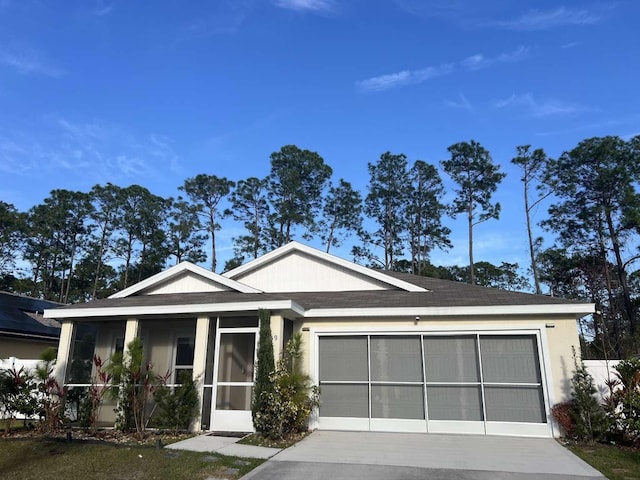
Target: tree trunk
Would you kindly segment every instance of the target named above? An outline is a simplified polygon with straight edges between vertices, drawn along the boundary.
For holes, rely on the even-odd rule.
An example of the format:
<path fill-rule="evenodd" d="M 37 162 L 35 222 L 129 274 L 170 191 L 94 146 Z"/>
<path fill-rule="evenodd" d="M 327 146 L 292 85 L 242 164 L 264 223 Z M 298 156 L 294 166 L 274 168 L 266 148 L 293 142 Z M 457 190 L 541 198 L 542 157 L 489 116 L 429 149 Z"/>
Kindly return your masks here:
<path fill-rule="evenodd" d="M 469 266 L 470 280 L 470 284 L 475 285 L 474 265 L 473 250 L 473 205 L 471 200 L 468 209 L 468 220 L 469 246 L 468 244 L 469 252 Z"/>
<path fill-rule="evenodd" d="M 526 219 L 531 265 L 535 288 L 535 293 L 538 295 L 542 293 L 539 280 L 539 274 L 536 261 L 534 247 L 531 224 L 528 192 L 529 184 L 526 171 L 525 170 L 524 183 L 524 196 Z"/>

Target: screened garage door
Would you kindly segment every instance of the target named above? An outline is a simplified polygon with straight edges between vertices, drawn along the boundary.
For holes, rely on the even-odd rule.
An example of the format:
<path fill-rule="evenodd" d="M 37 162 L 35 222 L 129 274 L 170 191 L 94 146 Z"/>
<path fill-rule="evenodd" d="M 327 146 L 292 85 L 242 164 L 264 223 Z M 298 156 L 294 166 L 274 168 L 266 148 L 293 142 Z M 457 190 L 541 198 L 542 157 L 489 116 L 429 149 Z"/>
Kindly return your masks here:
<path fill-rule="evenodd" d="M 391 431 L 551 436 L 545 413 L 545 397 L 536 335 L 493 334 L 442 335 L 324 335 L 319 337 L 319 380 L 321 391 L 321 404 L 319 412 L 319 428 Z"/>

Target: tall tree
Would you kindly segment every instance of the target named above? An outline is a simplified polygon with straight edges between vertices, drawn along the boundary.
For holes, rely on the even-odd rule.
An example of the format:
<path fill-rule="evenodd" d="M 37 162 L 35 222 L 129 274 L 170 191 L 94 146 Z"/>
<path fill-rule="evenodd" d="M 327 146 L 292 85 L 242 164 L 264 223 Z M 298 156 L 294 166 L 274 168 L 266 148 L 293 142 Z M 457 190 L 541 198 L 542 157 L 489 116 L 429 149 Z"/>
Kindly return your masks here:
<path fill-rule="evenodd" d="M 533 237 L 531 222 L 532 213 L 537 206 L 552 193 L 543 180 L 543 175 L 549 160 L 543 149 L 537 149 L 532 152 L 530 151 L 531 145 L 517 146 L 517 156 L 511 160 L 512 164 L 519 166 L 522 172 L 522 176 L 525 213 L 529 247 L 531 267 L 536 293 L 541 294 L 539 274 L 536 259 L 536 243 Z M 537 188 L 537 194 L 532 198 L 531 189 Z"/>
<path fill-rule="evenodd" d="M 329 253 L 331 247 L 337 247 L 341 245 L 344 237 L 350 232 L 356 232 L 360 230 L 362 225 L 362 199 L 360 193 L 356 190 L 354 190 L 351 184 L 343 179 L 340 179 L 338 186 L 331 186 L 325 199 L 322 211 L 322 218 L 319 223 L 320 238 L 326 246 L 326 252 Z"/>
<path fill-rule="evenodd" d="M 122 216 L 115 247 L 116 255 L 124 262 L 120 267 L 121 275 L 120 288 L 126 288 L 130 283 L 132 278 L 136 281 L 161 270 L 167 253 L 163 252 L 164 236 L 163 228 L 166 217 L 166 201 L 161 197 L 154 195 L 147 189 L 138 185 L 132 185 L 122 189 Z M 135 271 L 136 275 L 132 275 Z"/>
<path fill-rule="evenodd" d="M 0 201 L 0 275 L 5 275 L 11 273 L 15 267 L 15 260 L 18 255 L 18 251 L 21 245 L 23 238 L 25 216 L 17 210 L 14 205 Z"/>
<path fill-rule="evenodd" d="M 638 342 L 639 320 L 632 301 L 627 270 L 638 258 L 637 251 L 630 256 L 625 254 L 625 244 L 639 234 L 640 214 L 640 196 L 637 187 L 640 176 L 640 136 L 626 142 L 618 137 L 609 136 L 592 138 L 581 141 L 573 150 L 564 153 L 557 161 L 551 162 L 547 171 L 547 177 L 553 188 L 558 201 L 549 208 L 550 217 L 543 225 L 559 234 L 560 241 L 570 250 L 576 251 L 577 247 L 588 245 L 590 250 L 596 250 L 600 247 L 603 255 L 611 256 L 616 272 L 616 279 L 622 303 L 622 323 L 619 327 L 621 331 L 629 330 L 631 342 Z"/>
<path fill-rule="evenodd" d="M 468 142 L 463 142 L 451 145 L 448 149 L 451 155 L 450 159 L 441 162 L 445 171 L 454 181 L 457 185 L 455 192 L 457 196 L 454 200 L 451 216 L 455 218 L 459 214 L 466 214 L 468 226 L 469 274 L 470 283 L 475 285 L 473 249 L 473 230 L 475 226 L 490 219 L 499 219 L 501 207 L 499 203 L 491 203 L 491 197 L 505 176 L 500 170 L 498 165 L 494 164 L 489 152 L 476 141 L 472 140 Z"/>
<path fill-rule="evenodd" d="M 271 169 L 267 182 L 267 188 L 269 201 L 272 208 L 271 221 L 273 228 L 271 234 L 272 247 L 278 247 L 288 243 L 294 238 L 294 230 L 298 226 L 306 229 L 305 233 L 309 236 L 314 229 L 318 213 L 322 205 L 322 195 L 332 174 L 332 168 L 324 163 L 323 159 L 318 153 L 307 150 L 302 150 L 294 145 L 285 145 L 277 152 L 271 154 Z"/>
<path fill-rule="evenodd" d="M 184 201 L 180 196 L 176 199 L 168 198 L 169 210 L 169 214 L 166 239 L 167 245 L 167 253 L 175 258 L 177 264 L 183 261 L 188 261 L 194 263 L 202 262 L 206 260 L 206 254 L 203 249 L 207 236 L 201 233 L 201 225 L 196 206 Z"/>
<path fill-rule="evenodd" d="M 410 248 L 411 254 L 411 274 L 421 274 L 422 270 L 428 267 L 430 253 L 435 248 L 450 248 L 451 244 L 449 239 L 450 229 L 442 225 L 442 216 L 446 211 L 446 207 L 441 201 L 444 191 L 444 187 L 436 167 L 421 160 L 417 160 L 409 171 L 409 176 L 407 212 Z"/>
<path fill-rule="evenodd" d="M 218 177 L 214 175 L 199 174 L 194 177 L 187 179 L 179 189 L 185 192 L 188 197 L 198 208 L 198 213 L 201 217 L 204 225 L 211 239 L 211 270 L 215 271 L 217 266 L 216 243 L 216 232 L 221 228 L 217 218 L 220 216 L 219 205 L 222 199 L 227 196 L 235 185 L 234 182 L 223 177 Z"/>
<path fill-rule="evenodd" d="M 240 180 L 230 195 L 231 208 L 224 211 L 224 216 L 231 216 L 234 220 L 242 222 L 248 233 L 234 238 L 234 253 L 240 264 L 246 255 L 250 255 L 253 259 L 257 258 L 261 253 L 265 253 L 264 231 L 267 227 L 270 210 L 266 194 L 266 180 L 255 177 L 251 177 L 245 180 Z"/>
<path fill-rule="evenodd" d="M 110 259 L 109 255 L 112 251 L 114 239 L 114 233 L 120 224 L 123 206 L 122 204 L 123 200 L 122 189 L 108 182 L 105 186 L 95 185 L 91 190 L 89 194 L 94 208 L 91 214 L 91 218 L 96 236 L 94 239 L 95 246 L 95 268 L 93 285 L 91 293 L 91 299 L 97 298 L 98 292 L 98 286 L 101 280 L 101 271 L 105 262 Z"/>
<path fill-rule="evenodd" d="M 356 246 L 353 250 L 354 256 L 362 258 L 368 258 L 370 262 L 375 262 L 385 270 L 396 270 L 398 261 L 404 250 L 404 240 L 403 235 L 406 231 L 406 220 L 407 198 L 409 191 L 407 176 L 407 162 L 405 154 L 393 154 L 389 152 L 385 152 L 376 163 L 368 163 L 368 168 L 370 179 L 368 187 L 369 192 L 365 200 L 364 211 L 367 216 L 376 222 L 377 228 L 374 232 L 361 231 L 361 236 L 364 246 Z M 369 244 L 383 250 L 383 258 L 379 259 L 370 251 Z"/>

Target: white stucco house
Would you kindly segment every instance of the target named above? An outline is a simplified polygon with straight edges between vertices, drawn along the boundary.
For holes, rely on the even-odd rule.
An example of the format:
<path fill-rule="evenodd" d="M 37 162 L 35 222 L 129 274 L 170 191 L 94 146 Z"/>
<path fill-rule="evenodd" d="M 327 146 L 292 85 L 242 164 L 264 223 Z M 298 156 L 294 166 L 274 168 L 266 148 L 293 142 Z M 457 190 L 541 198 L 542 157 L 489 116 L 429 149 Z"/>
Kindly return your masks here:
<path fill-rule="evenodd" d="M 369 269 L 301 244 L 293 242 L 222 275 L 184 262 L 105 299 L 46 311 L 45 316 L 63 323 L 57 362 L 59 380 L 72 387 L 84 387 L 70 376 L 79 325 L 95 327 L 95 353 L 105 359 L 139 335 L 156 372 L 173 371 L 172 383 L 186 369 L 198 380 L 202 405 L 199 423 L 204 431 L 253 431 L 250 410 L 258 334 L 258 309 L 269 309 L 276 357 L 294 332 L 302 332 L 308 372 L 321 390 L 321 406 L 311 420 L 311 428 L 347 430 L 495 434 L 548 437 L 560 434 L 552 423 L 550 408 L 569 396 L 569 382 L 573 369 L 572 347 L 580 350 L 575 319 L 594 312 L 594 305 L 545 296 L 503 291 L 436 279 Z M 103 421 L 113 421 L 111 409 L 103 406 Z"/>

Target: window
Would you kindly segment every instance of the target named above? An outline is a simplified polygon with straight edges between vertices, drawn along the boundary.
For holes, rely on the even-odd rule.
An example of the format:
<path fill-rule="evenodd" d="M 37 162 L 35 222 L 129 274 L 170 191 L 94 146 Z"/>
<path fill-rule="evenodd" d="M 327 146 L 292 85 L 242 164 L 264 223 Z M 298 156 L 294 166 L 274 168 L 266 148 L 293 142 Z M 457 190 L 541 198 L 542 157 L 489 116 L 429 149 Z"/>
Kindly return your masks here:
<path fill-rule="evenodd" d="M 184 375 L 193 376 L 193 366 L 195 342 L 195 338 L 192 336 L 180 336 L 176 338 L 175 349 L 175 355 L 173 373 L 173 384 L 179 384 L 183 383 Z"/>

